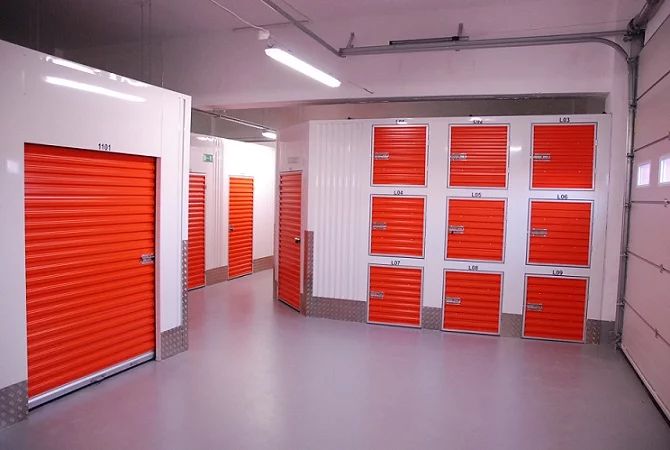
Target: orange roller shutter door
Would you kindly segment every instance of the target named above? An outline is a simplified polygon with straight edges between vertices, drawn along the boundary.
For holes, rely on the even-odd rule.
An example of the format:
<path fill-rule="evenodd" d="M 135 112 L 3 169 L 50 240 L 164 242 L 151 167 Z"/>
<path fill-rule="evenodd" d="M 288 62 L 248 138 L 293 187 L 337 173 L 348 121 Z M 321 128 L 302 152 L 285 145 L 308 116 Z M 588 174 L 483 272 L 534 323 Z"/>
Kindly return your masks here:
<path fill-rule="evenodd" d="M 499 334 L 501 296 L 502 292 L 502 274 L 496 273 L 449 271 L 444 271 L 444 280 L 443 329 L 450 331 L 461 331 L 478 333 Z"/>
<path fill-rule="evenodd" d="M 301 303 L 301 237 L 302 231 L 301 214 L 302 200 L 301 202 L 302 173 L 281 173 L 280 177 L 279 190 L 279 232 L 278 255 L 278 299 L 300 311 Z"/>
<path fill-rule="evenodd" d="M 229 194 L 229 213 L 228 276 L 233 278 L 253 273 L 253 204 L 254 182 L 253 178 L 247 177 L 230 177 Z"/>
<path fill-rule="evenodd" d="M 372 185 L 419 186 L 424 186 L 426 182 L 427 138 L 427 126 L 374 126 L 373 131 Z"/>
<path fill-rule="evenodd" d="M 370 254 L 375 255 L 403 256 L 423 258 L 424 251 L 425 197 L 414 197 L 373 195 L 371 199 Z"/>
<path fill-rule="evenodd" d="M 153 258 L 155 246 L 155 158 L 27 144 L 25 148 L 25 206 L 28 369 L 28 393 L 31 398 L 116 365 L 155 350 L 155 268 Z"/>
<path fill-rule="evenodd" d="M 205 188 L 205 175 L 192 173 L 189 176 L 189 211 L 188 234 L 188 288 L 190 289 L 205 286 Z"/>
<path fill-rule="evenodd" d="M 368 322 L 373 323 L 419 327 L 421 323 L 422 268 L 412 267 L 399 267 L 375 265 L 370 265 L 369 271 L 368 316 Z"/>
<path fill-rule="evenodd" d="M 588 288 L 588 279 L 572 277 L 557 277 L 534 275 L 527 275 L 526 280 L 526 296 L 524 316 L 524 337 L 570 341 L 583 342 Z"/>
<path fill-rule="evenodd" d="M 595 148 L 596 140 L 596 124 L 535 124 L 533 128 L 533 138 L 531 187 L 535 189 L 582 189 L 589 190 L 593 189 Z"/>
<path fill-rule="evenodd" d="M 576 266 L 589 267 L 591 244 L 591 238 L 592 202 L 531 200 L 530 205 L 530 223 L 528 253 L 528 263 L 535 264 Z"/>
<path fill-rule="evenodd" d="M 448 210 L 447 241 L 446 258 L 452 259 L 502 262 L 504 253 L 505 223 L 505 216 L 506 204 L 505 200 L 462 199 L 450 198 L 448 202 Z"/>
<path fill-rule="evenodd" d="M 508 144 L 508 125 L 477 125 L 465 126 L 452 125 L 450 129 L 450 138 L 449 157 L 450 161 L 449 176 L 449 187 L 457 187 L 505 188 L 507 184 Z"/>

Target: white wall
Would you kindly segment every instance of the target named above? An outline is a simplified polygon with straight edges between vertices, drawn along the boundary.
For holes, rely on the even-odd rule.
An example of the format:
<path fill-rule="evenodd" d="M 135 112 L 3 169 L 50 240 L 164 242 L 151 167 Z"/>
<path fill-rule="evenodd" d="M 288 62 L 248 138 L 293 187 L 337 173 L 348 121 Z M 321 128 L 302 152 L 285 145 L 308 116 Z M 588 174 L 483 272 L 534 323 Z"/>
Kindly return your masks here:
<path fill-rule="evenodd" d="M 112 151 L 158 157 L 159 211 L 157 268 L 158 330 L 165 331 L 181 324 L 181 240 L 186 238 L 183 203 L 184 194 L 184 160 L 188 157 L 189 147 L 188 136 L 184 131 L 190 128 L 190 97 L 132 81 L 106 72 L 80 67 L 72 68 L 63 66 L 61 60 L 0 41 L 0 98 L 0 206 L 0 275 L 0 388 L 27 379 L 24 205 L 24 146 L 26 142 L 94 150 L 102 143 L 112 145 Z M 137 97 L 131 101 L 47 83 L 47 77 L 56 77 L 88 85 L 92 89 L 103 89 Z"/>
<path fill-rule="evenodd" d="M 253 259 L 273 256 L 274 207 L 275 195 L 275 146 L 261 145 L 202 135 L 191 134 L 191 150 L 190 171 L 206 174 L 206 270 L 228 265 L 228 218 L 229 180 L 231 176 L 250 176 L 254 178 L 254 200 Z M 202 161 L 204 153 L 214 155 L 214 162 L 210 163 Z"/>
<path fill-rule="evenodd" d="M 288 168 L 290 158 L 305 158 L 298 143 L 309 140 L 309 145 L 307 187 L 309 202 L 303 200 L 303 208 L 307 208 L 307 222 L 303 227 L 314 232 L 314 269 L 313 296 L 364 301 L 367 297 L 367 263 L 390 264 L 390 260 L 400 260 L 401 265 L 424 267 L 423 306 L 441 307 L 442 269 L 447 268 L 467 270 L 468 262 L 444 262 L 445 210 L 447 196 L 470 197 L 477 190 L 485 198 L 508 198 L 505 263 L 478 263 L 481 271 L 505 271 L 503 312 L 521 314 L 523 302 L 523 277 L 525 273 L 551 274 L 554 267 L 525 264 L 528 209 L 528 198 L 542 198 L 555 199 L 557 192 L 566 193 L 573 200 L 594 200 L 591 265 L 589 269 L 560 267 L 565 275 L 586 276 L 590 278 L 587 318 L 610 321 L 614 320 L 616 295 L 603 295 L 605 279 L 617 276 L 610 267 L 617 266 L 618 252 L 605 252 L 607 241 L 619 243 L 620 235 L 609 236 L 620 231 L 606 228 L 609 221 L 620 222 L 620 215 L 608 208 L 608 196 L 620 197 L 623 185 L 612 186 L 608 184 L 611 159 L 617 159 L 610 146 L 610 117 L 606 115 L 569 115 L 570 123 L 598 123 L 595 191 L 530 191 L 528 186 L 531 143 L 531 123 L 559 123 L 559 116 L 516 116 L 484 118 L 485 123 L 510 124 L 510 146 L 517 150 L 510 152 L 509 173 L 509 186 L 508 190 L 446 189 L 446 177 L 448 162 L 448 130 L 451 123 L 471 123 L 468 117 L 415 119 L 408 119 L 409 123 L 429 124 L 428 183 L 427 188 L 403 187 L 404 195 L 428 195 L 426 220 L 425 259 L 368 256 L 369 204 L 370 194 L 393 194 L 394 187 L 370 187 L 370 153 L 373 124 L 395 124 L 394 120 L 313 121 L 296 136 L 300 128 L 291 129 L 290 143 L 285 131 L 280 132 L 279 155 L 280 167 Z"/>

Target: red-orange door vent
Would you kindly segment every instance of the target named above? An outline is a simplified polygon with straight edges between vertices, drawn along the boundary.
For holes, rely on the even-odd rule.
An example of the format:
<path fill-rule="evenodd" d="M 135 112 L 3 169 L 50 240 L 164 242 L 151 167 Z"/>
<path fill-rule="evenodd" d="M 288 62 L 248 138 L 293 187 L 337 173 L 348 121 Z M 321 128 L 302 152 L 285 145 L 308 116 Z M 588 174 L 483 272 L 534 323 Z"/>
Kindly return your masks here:
<path fill-rule="evenodd" d="M 466 187 L 505 188 L 507 184 L 508 142 L 508 125 L 477 125 L 467 126 L 450 126 L 450 139 L 449 156 L 450 160 L 449 181 L 449 187 Z"/>
<path fill-rule="evenodd" d="M 301 302 L 301 290 L 300 286 L 301 274 L 301 257 L 300 253 L 301 245 L 301 189 L 302 173 L 285 173 L 280 175 L 279 192 L 279 232 L 278 255 L 278 298 L 295 309 L 300 310 Z"/>
<path fill-rule="evenodd" d="M 253 209 L 254 179 L 249 177 L 230 177 L 229 194 L 229 221 L 228 270 L 229 279 L 253 273 Z"/>
<path fill-rule="evenodd" d="M 535 189 L 593 189 L 596 124 L 573 124 L 557 125 L 538 124 L 533 126 L 532 172 L 531 179 L 531 187 Z"/>
<path fill-rule="evenodd" d="M 425 186 L 426 180 L 427 130 L 427 126 L 374 126 L 373 131 L 372 185 L 404 185 Z"/>
<path fill-rule="evenodd" d="M 205 285 L 205 180 L 205 175 L 199 174 L 191 173 L 189 177 L 189 207 L 188 230 L 188 289 L 200 287 Z"/>
<path fill-rule="evenodd" d="M 28 371 L 28 396 L 33 397 L 155 350 L 155 197 L 155 158 L 27 144 L 25 148 L 25 229 Z"/>
<path fill-rule="evenodd" d="M 558 277 L 528 275 L 526 279 L 526 296 L 524 316 L 524 337 L 583 342 L 588 285 L 588 278 Z"/>
<path fill-rule="evenodd" d="M 407 197 L 372 195 L 370 237 L 370 254 L 375 255 L 403 256 L 414 257 L 423 257 L 424 248 L 425 197 Z"/>
<path fill-rule="evenodd" d="M 451 197 L 448 201 L 448 221 L 446 243 L 447 243 L 446 258 L 451 259 L 493 261 L 503 261 L 505 229 L 505 214 L 506 204 L 505 200 L 456 199 Z"/>
<path fill-rule="evenodd" d="M 368 318 L 368 322 L 375 323 L 419 327 L 421 315 L 422 273 L 422 268 L 406 267 L 397 267 L 370 265 L 369 271 Z"/>
<path fill-rule="evenodd" d="M 589 266 L 592 206 L 592 202 L 552 201 L 532 200 L 530 206 L 530 220 L 528 261 L 532 264 L 566 265 L 573 266 Z"/>
<path fill-rule="evenodd" d="M 443 330 L 493 334 L 499 334 L 500 312 L 502 280 L 502 274 L 496 273 L 445 271 L 444 276 Z"/>

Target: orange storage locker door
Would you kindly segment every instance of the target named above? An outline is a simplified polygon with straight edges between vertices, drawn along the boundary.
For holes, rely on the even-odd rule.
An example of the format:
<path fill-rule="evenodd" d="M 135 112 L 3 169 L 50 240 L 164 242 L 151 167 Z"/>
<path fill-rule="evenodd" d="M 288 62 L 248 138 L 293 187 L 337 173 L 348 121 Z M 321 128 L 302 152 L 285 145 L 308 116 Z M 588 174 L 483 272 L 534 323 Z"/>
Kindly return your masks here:
<path fill-rule="evenodd" d="M 229 278 L 234 278 L 253 273 L 253 195 L 254 189 L 253 178 L 247 177 L 230 177 L 229 194 L 229 216 L 228 271 Z"/>
<path fill-rule="evenodd" d="M 493 261 L 503 262 L 505 230 L 505 214 L 506 204 L 504 200 L 456 199 L 451 197 L 448 201 L 448 217 L 446 258 L 451 259 Z"/>
<path fill-rule="evenodd" d="M 371 208 L 370 251 L 372 255 L 382 255 L 416 257 L 423 258 L 424 250 L 425 197 L 404 197 L 373 195 Z"/>
<path fill-rule="evenodd" d="M 399 186 L 403 185 L 424 186 L 426 182 L 427 127 L 428 126 L 374 126 L 373 134 L 372 185 L 392 185 Z"/>
<path fill-rule="evenodd" d="M 528 275 L 526 279 L 526 296 L 524 318 L 524 337 L 559 340 L 583 342 L 588 285 L 588 278 L 558 277 Z"/>
<path fill-rule="evenodd" d="M 155 348 L 155 275 L 154 271 L 155 225 L 155 162 L 154 158 L 25 144 L 25 210 L 28 368 L 28 393 L 31 398 L 140 356 L 150 356 Z"/>
<path fill-rule="evenodd" d="M 546 201 L 532 200 L 530 206 L 530 224 L 528 254 L 528 261 L 532 264 L 562 265 L 571 266 L 589 266 L 592 207 L 592 202 Z"/>
<path fill-rule="evenodd" d="M 398 267 L 370 265 L 369 271 L 368 322 L 372 323 L 420 327 L 421 321 L 422 269 L 413 267 Z"/>
<path fill-rule="evenodd" d="M 494 334 L 499 334 L 502 279 L 502 274 L 496 273 L 445 271 L 444 276 L 444 287 L 443 330 Z"/>
<path fill-rule="evenodd" d="M 301 274 L 301 235 L 302 231 L 301 224 L 301 189 L 302 173 L 284 173 L 280 175 L 279 192 L 279 228 L 278 261 L 278 299 L 300 311 L 301 303 L 301 290 L 300 286 Z"/>
<path fill-rule="evenodd" d="M 205 285 L 205 175 L 199 174 L 191 173 L 189 177 L 189 211 L 188 234 L 188 289 L 198 288 Z"/>
<path fill-rule="evenodd" d="M 450 158 L 449 187 L 466 187 L 505 188 L 507 184 L 508 142 L 508 125 L 464 125 L 464 126 L 450 126 Z"/>
<path fill-rule="evenodd" d="M 531 187 L 535 189 L 593 189 L 596 128 L 595 124 L 538 125 L 533 126 L 532 172 L 531 179 Z"/>

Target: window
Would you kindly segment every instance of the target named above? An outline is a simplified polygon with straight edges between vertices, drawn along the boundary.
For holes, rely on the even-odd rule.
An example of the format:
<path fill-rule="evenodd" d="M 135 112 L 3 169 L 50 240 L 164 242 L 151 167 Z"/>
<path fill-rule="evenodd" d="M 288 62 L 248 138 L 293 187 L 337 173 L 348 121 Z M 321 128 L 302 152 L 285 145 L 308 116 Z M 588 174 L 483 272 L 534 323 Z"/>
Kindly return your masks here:
<path fill-rule="evenodd" d="M 662 157 L 660 161 L 659 174 L 659 184 L 670 184 L 670 155 L 665 155 L 667 156 Z"/>
<path fill-rule="evenodd" d="M 648 162 L 639 165 L 637 171 L 637 183 L 636 183 L 638 187 L 648 186 L 650 183 L 650 172 L 651 164 Z"/>

